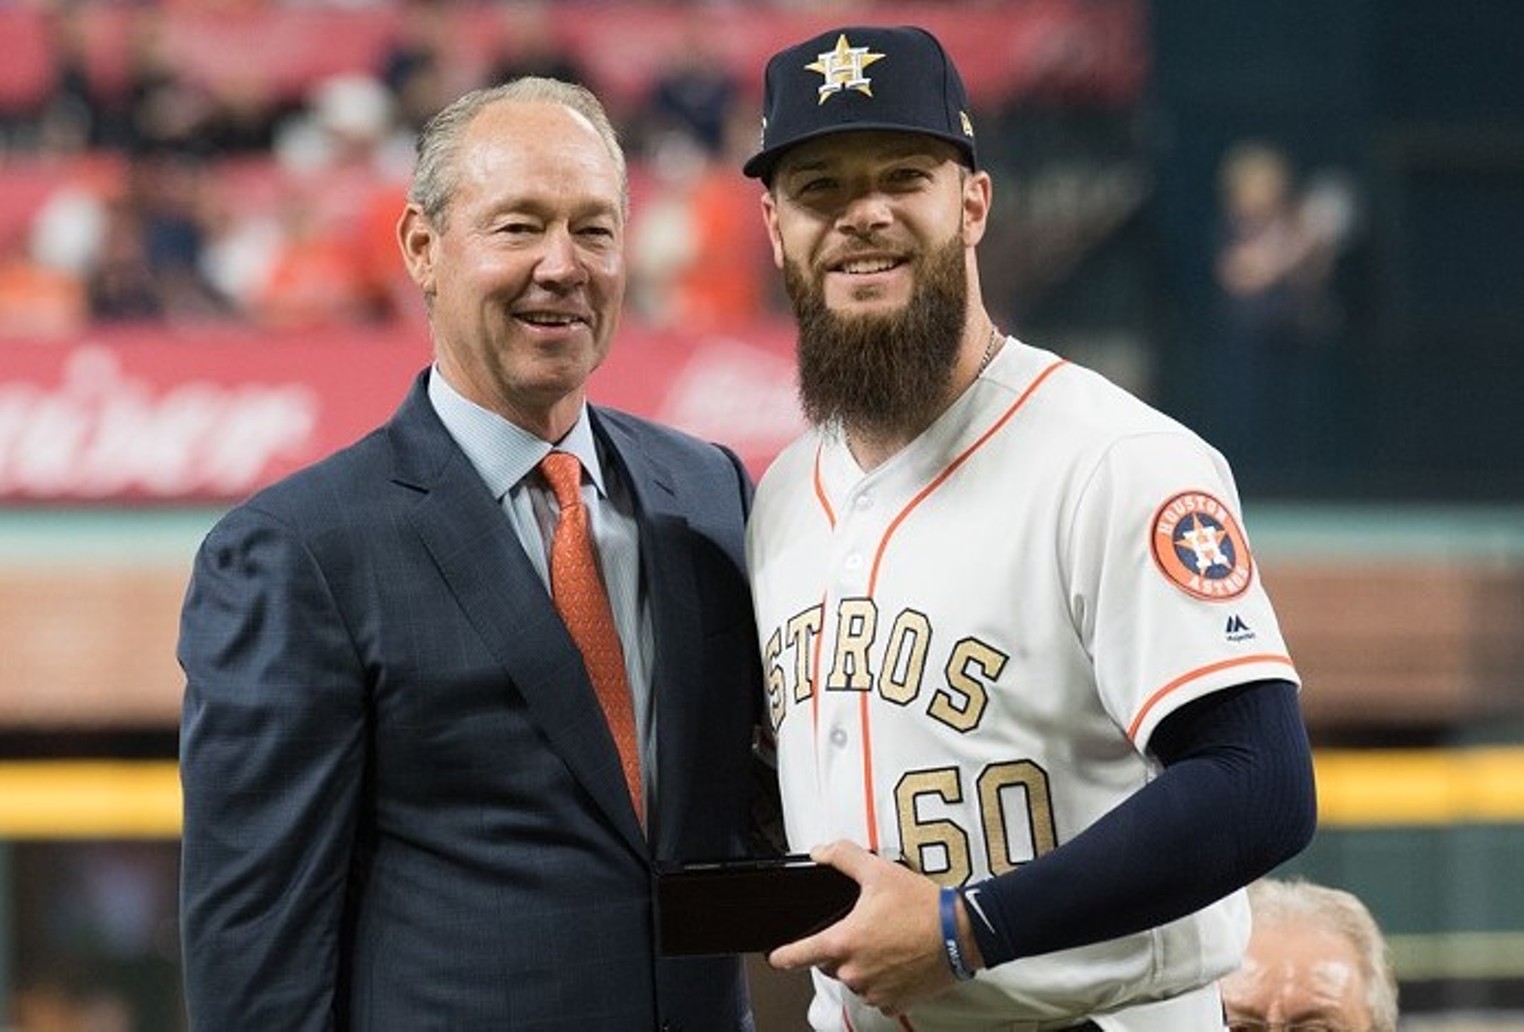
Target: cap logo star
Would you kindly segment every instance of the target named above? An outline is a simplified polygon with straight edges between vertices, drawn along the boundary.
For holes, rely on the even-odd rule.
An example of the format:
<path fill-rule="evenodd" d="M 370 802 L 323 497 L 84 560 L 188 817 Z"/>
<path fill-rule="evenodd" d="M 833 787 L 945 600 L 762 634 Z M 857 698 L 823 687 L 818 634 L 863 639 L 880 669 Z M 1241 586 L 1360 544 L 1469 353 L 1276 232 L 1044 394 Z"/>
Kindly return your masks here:
<path fill-rule="evenodd" d="M 871 53 L 867 47 L 852 47 L 844 34 L 840 34 L 834 50 L 819 54 L 817 61 L 805 66 L 806 70 L 818 72 L 823 76 L 824 82 L 818 89 L 818 103 L 823 104 L 828 97 L 845 89 L 852 89 L 872 98 L 871 81 L 863 72 L 867 67 L 887 55 L 879 53 Z"/>

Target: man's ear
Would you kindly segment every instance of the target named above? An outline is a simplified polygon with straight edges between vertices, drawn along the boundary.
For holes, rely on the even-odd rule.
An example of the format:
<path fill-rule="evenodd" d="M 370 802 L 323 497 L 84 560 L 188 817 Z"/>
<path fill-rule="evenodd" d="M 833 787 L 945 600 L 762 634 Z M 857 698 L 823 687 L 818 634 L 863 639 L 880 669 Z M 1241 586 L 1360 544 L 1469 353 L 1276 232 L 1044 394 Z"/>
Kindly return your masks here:
<path fill-rule="evenodd" d="M 775 266 L 780 269 L 784 268 L 784 255 L 781 238 L 778 226 L 776 203 L 770 187 L 762 193 L 760 200 L 763 218 L 768 234 L 772 249 Z"/>
<path fill-rule="evenodd" d="M 965 176 L 963 188 L 963 227 L 965 244 L 971 247 L 978 244 L 986 231 L 992 196 L 992 180 L 988 173 L 981 170 Z"/>
<path fill-rule="evenodd" d="M 434 293 L 434 268 L 437 237 L 434 225 L 425 213 L 413 203 L 408 203 L 397 224 L 397 237 L 402 256 L 410 276 L 426 297 Z"/>

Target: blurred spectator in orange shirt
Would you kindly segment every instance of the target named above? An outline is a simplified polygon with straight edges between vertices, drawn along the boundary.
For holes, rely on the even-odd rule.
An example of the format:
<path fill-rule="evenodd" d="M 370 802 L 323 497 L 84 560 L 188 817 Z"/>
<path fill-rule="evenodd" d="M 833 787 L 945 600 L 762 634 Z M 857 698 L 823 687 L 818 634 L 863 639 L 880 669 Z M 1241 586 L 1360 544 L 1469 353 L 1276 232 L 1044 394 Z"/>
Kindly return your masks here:
<path fill-rule="evenodd" d="M 309 328 L 342 323 L 373 321 L 379 314 L 362 266 L 350 242 L 329 232 L 306 199 L 297 197 L 289 205 L 283 225 L 283 240 L 261 285 L 250 301 L 254 318 L 263 325 L 280 328 Z"/>
<path fill-rule="evenodd" d="M 680 326 L 690 330 L 733 330 L 763 315 L 767 293 L 767 247 L 758 213 L 757 191 L 752 183 L 733 174 L 733 162 L 712 159 L 703 145 L 685 131 L 669 131 L 650 141 L 651 195 L 643 200 L 630 230 L 631 299 L 637 311 L 656 325 Z"/>
<path fill-rule="evenodd" d="M 78 332 L 86 325 L 88 313 L 84 287 L 78 278 L 64 270 L 35 261 L 30 254 L 23 234 L 15 233 L 0 242 L 0 339 L 52 339 Z"/>
<path fill-rule="evenodd" d="M 277 245 L 247 301 L 254 317 L 263 324 L 281 326 L 310 326 L 373 321 L 392 315 L 397 277 L 406 273 L 396 251 L 394 227 L 411 162 L 410 145 L 400 146 L 406 134 L 397 131 L 395 101 L 379 78 L 363 74 L 345 74 L 320 82 L 311 92 L 307 113 L 283 129 L 277 147 L 278 170 L 288 186 Z M 386 220 L 385 233 L 377 224 Z"/>

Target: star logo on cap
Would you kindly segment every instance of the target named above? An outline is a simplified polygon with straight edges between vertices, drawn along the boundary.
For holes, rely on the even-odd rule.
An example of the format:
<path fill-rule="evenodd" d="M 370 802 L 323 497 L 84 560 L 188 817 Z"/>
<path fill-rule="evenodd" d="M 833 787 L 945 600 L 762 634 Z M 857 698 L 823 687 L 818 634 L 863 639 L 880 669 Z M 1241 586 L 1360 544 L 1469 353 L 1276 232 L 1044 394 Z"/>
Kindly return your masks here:
<path fill-rule="evenodd" d="M 887 55 L 879 53 L 871 53 L 867 47 L 852 47 L 845 35 L 841 33 L 833 50 L 819 54 L 816 61 L 805 66 L 806 70 L 818 72 L 823 76 L 824 82 L 818 89 L 818 103 L 823 104 L 828 97 L 845 89 L 853 89 L 872 98 L 871 81 L 863 72 L 867 67 Z"/>

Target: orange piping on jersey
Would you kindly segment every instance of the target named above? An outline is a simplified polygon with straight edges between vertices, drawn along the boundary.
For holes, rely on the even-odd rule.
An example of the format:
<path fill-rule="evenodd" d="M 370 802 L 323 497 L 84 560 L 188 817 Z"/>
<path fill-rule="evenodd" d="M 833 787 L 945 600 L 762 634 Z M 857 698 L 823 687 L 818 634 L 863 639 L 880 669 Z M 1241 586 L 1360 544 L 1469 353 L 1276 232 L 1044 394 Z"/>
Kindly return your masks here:
<path fill-rule="evenodd" d="M 822 646 L 825 628 L 824 620 L 826 613 L 827 593 L 823 593 L 821 602 L 822 620 L 820 632 L 816 633 L 813 651 L 811 676 L 812 680 L 811 691 L 812 735 L 816 748 L 816 769 L 818 775 L 819 765 L 819 726 L 818 719 L 819 703 L 822 686 L 819 675 Z M 812 474 L 814 492 L 830 527 L 834 530 L 835 516 L 824 489 L 820 466 L 823 446 L 817 445 Z"/>
<path fill-rule="evenodd" d="M 814 492 L 823 510 L 829 526 L 833 529 L 836 521 L 833 509 L 830 504 L 824 488 L 821 472 L 821 458 L 823 445 L 818 445 L 814 461 L 812 476 Z"/>
<path fill-rule="evenodd" d="M 1046 367 L 999 418 L 983 434 L 961 453 L 952 459 L 945 468 L 912 499 L 891 522 L 883 537 L 877 550 L 869 580 L 869 595 L 874 592 L 878 572 L 889 541 L 901 524 L 916 507 L 938 488 L 966 461 L 1007 423 L 1050 374 L 1062 366 L 1068 364 L 1068 360 L 1060 359 Z"/>
<path fill-rule="evenodd" d="M 900 1014 L 899 1018 L 899 1022 L 902 1028 L 908 1032 L 915 1032 L 914 1027 L 906 1016 Z"/>
<path fill-rule="evenodd" d="M 1127 736 L 1134 741 L 1141 725 L 1153 707 L 1169 694 L 1183 685 L 1199 678 L 1225 669 L 1257 663 L 1276 663 L 1291 667 L 1293 662 L 1288 656 L 1280 654 L 1256 654 L 1222 661 L 1204 666 L 1183 674 L 1162 687 L 1146 700 L 1128 729 Z"/>
<path fill-rule="evenodd" d="M 821 602 L 822 616 L 821 628 L 815 635 L 811 665 L 811 689 L 812 735 L 816 741 L 817 751 L 817 771 L 818 769 L 818 718 L 819 700 L 821 692 L 820 663 L 825 626 L 824 619 L 827 599 L 827 595 L 823 593 Z"/>
<path fill-rule="evenodd" d="M 876 551 L 868 582 L 868 594 L 871 598 L 876 590 L 876 582 L 890 539 L 915 508 L 946 481 L 954 472 L 1003 427 L 1052 372 L 1067 364 L 1067 360 L 1059 359 L 1041 371 L 1000 417 L 977 439 L 949 462 L 947 466 L 907 503 L 889 524 Z M 864 786 L 869 850 L 877 852 L 878 844 L 869 707 L 869 693 L 864 693 L 860 701 L 860 717 L 862 738 Z M 817 482 L 818 486 L 819 454 L 817 450 Z"/>
<path fill-rule="evenodd" d="M 852 1023 L 850 1017 L 847 1006 L 843 1005 L 841 1009 L 842 1020 L 847 1032 L 855 1032 L 855 1028 Z"/>
<path fill-rule="evenodd" d="M 867 828 L 867 849 L 871 852 L 877 853 L 879 847 L 872 766 L 871 729 L 869 715 L 869 704 L 871 692 L 863 691 L 859 699 L 859 711 L 862 742 L 864 793 L 866 810 L 865 817 Z"/>

